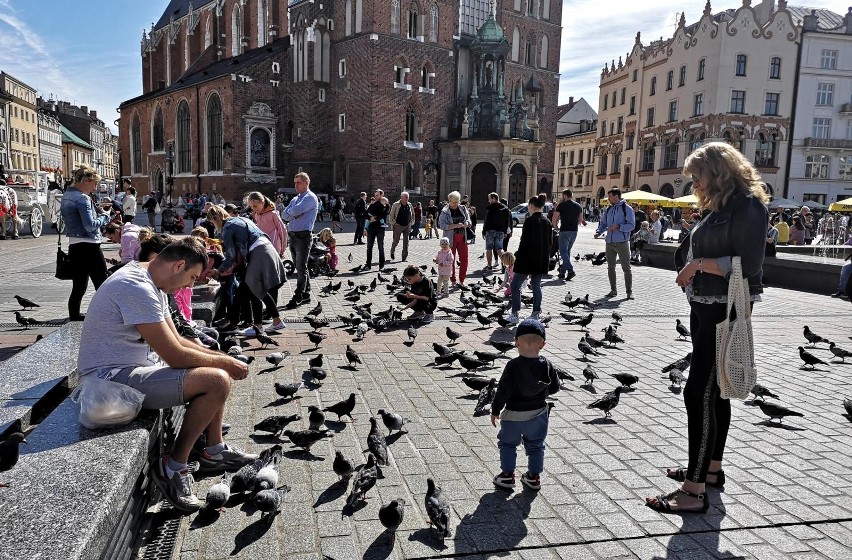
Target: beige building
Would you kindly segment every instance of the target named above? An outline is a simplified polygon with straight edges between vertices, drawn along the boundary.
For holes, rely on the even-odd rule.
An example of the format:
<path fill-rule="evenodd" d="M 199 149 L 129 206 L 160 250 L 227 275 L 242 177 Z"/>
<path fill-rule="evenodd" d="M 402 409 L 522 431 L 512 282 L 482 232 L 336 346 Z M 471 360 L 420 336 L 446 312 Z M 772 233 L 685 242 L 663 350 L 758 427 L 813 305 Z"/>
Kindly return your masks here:
<path fill-rule="evenodd" d="M 36 90 L 4 72 L 0 72 L 0 92 L 4 93 L 11 97 L 11 103 L 6 107 L 9 136 L 9 165 L 5 172 L 13 179 L 36 184 L 39 165 L 39 131 L 36 100 Z"/>
<path fill-rule="evenodd" d="M 94 149 L 92 145 L 84 141 L 63 125 L 60 125 L 62 134 L 63 170 L 63 177 L 72 179 L 74 171 L 82 164 L 92 165 Z"/>
<path fill-rule="evenodd" d="M 573 191 L 574 199 L 585 207 L 593 202 L 595 179 L 595 162 L 597 131 L 597 114 L 582 97 L 576 102 L 572 96 L 568 104 L 557 107 L 556 145 L 555 150 L 556 184 L 554 198 L 558 200 L 563 189 L 569 188 Z"/>
<path fill-rule="evenodd" d="M 769 189 L 781 196 L 784 186 L 801 20 L 799 10 L 788 9 L 785 1 L 764 0 L 754 7 L 746 0 L 740 8 L 713 14 L 708 0 L 699 21 L 688 26 L 683 13 L 673 35 L 644 45 L 638 32 L 632 49 L 625 57 L 604 66 L 601 77 L 595 185 L 598 199 L 613 185 L 627 190 L 640 189 L 671 197 L 681 196 L 691 191 L 691 180 L 680 173 L 686 156 L 702 143 L 713 140 L 725 140 L 737 146 L 758 168 Z"/>
<path fill-rule="evenodd" d="M 111 132 L 108 127 L 106 130 L 103 145 L 103 171 L 102 182 L 111 188 L 116 190 L 120 188 L 119 182 L 120 182 L 118 171 L 118 137 Z"/>

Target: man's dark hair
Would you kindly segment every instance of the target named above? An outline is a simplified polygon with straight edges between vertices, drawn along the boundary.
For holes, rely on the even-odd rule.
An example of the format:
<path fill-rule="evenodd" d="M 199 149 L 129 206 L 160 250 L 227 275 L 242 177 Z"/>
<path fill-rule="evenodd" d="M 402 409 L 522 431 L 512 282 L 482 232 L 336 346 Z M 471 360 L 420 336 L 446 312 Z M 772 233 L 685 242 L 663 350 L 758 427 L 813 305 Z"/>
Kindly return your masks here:
<path fill-rule="evenodd" d="M 488 197 L 489 199 L 493 199 L 499 201 L 499 197 L 497 193 L 493 192 L 491 193 L 489 193 Z"/>
<path fill-rule="evenodd" d="M 531 204 L 537 208 L 543 208 L 545 204 L 545 198 L 539 195 L 538 196 L 534 196 L 529 199 L 528 203 Z"/>
<path fill-rule="evenodd" d="M 573 198 L 573 193 L 571 189 L 564 189 L 562 192 L 563 195 L 568 197 L 569 199 Z"/>
<path fill-rule="evenodd" d="M 121 226 L 117 224 L 113 223 L 108 223 L 108 224 L 104 226 L 104 233 L 109 234 L 117 233 L 121 230 Z"/>
<path fill-rule="evenodd" d="M 508 200 L 505 198 L 500 198 L 500 203 L 504 205 L 504 206 L 508 206 Z"/>
<path fill-rule="evenodd" d="M 614 187 L 607 190 L 608 194 L 613 194 L 621 198 L 622 194 L 622 190 L 616 187 Z"/>
<path fill-rule="evenodd" d="M 138 193 L 137 192 L 135 188 L 131 186 L 127 188 L 127 192 L 134 196 Z"/>
<path fill-rule="evenodd" d="M 127 185 L 132 185 L 132 183 L 130 179 L 128 178 L 124 178 L 121 182 Z"/>
<path fill-rule="evenodd" d="M 417 267 L 412 265 L 408 265 L 404 270 L 403 275 L 405 277 L 411 277 L 417 275 L 420 271 Z"/>
<path fill-rule="evenodd" d="M 186 268 L 190 268 L 200 264 L 203 269 L 207 268 L 208 260 L 206 245 L 202 239 L 194 236 L 189 236 L 177 241 L 171 242 L 159 252 L 158 259 L 174 262 L 181 260 L 186 262 Z"/>
<path fill-rule="evenodd" d="M 138 258 L 139 262 L 145 262 L 149 261 L 152 255 L 159 254 L 170 244 L 176 240 L 172 235 L 161 233 L 159 234 L 155 234 L 145 241 L 140 244 L 140 252 Z"/>

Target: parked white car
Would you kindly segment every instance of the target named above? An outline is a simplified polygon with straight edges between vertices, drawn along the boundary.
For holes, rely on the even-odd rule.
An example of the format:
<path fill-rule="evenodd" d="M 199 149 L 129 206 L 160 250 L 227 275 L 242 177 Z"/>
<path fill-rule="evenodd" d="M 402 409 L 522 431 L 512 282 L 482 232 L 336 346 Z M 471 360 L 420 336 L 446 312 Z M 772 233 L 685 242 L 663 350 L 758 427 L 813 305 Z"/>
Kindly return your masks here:
<path fill-rule="evenodd" d="M 528 215 L 527 207 L 527 203 L 523 203 L 518 205 L 511 210 L 513 228 L 523 223 Z M 553 208 L 553 203 L 547 202 L 544 207 L 543 212 L 546 216 Z"/>

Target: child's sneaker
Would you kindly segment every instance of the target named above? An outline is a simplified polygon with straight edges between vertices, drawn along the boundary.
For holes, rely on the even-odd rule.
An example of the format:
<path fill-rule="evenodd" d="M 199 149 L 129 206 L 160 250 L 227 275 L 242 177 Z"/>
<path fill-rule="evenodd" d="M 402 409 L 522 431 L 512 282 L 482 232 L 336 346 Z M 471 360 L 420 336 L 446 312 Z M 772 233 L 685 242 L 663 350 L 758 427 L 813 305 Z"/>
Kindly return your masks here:
<path fill-rule="evenodd" d="M 515 477 L 514 472 L 510 473 L 501 472 L 494 477 L 493 481 L 496 486 L 510 489 L 515 487 Z"/>
<path fill-rule="evenodd" d="M 540 475 L 537 474 L 533 475 L 527 471 L 521 477 L 521 483 L 526 487 L 531 490 L 537 491 L 541 489 L 541 484 Z"/>

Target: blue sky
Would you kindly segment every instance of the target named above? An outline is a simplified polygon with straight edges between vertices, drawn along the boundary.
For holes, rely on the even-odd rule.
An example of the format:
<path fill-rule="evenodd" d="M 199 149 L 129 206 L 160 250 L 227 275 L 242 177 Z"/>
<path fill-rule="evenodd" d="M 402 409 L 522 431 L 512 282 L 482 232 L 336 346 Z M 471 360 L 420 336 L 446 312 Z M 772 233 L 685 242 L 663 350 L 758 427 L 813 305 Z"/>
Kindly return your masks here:
<path fill-rule="evenodd" d="M 46 98 L 50 95 L 95 109 L 103 120 L 111 124 L 118 116 L 115 109 L 122 101 L 141 94 L 141 70 L 140 43 L 142 31 L 158 20 L 168 4 L 168 0 L 0 0 L 0 69 L 33 86 Z M 688 24 L 697 21 L 703 12 L 704 0 L 693 0 L 679 5 L 667 0 L 564 0 L 560 90 L 560 103 L 566 103 L 569 96 L 585 97 L 592 107 L 597 108 L 600 71 L 605 63 L 624 55 L 632 47 L 636 32 L 641 30 L 644 43 L 661 36 L 670 37 L 674 31 L 679 9 L 685 9 Z M 850 0 L 821 0 L 819 6 L 844 15 Z M 741 0 L 725 0 L 712 3 L 714 12 L 743 5 Z"/>

